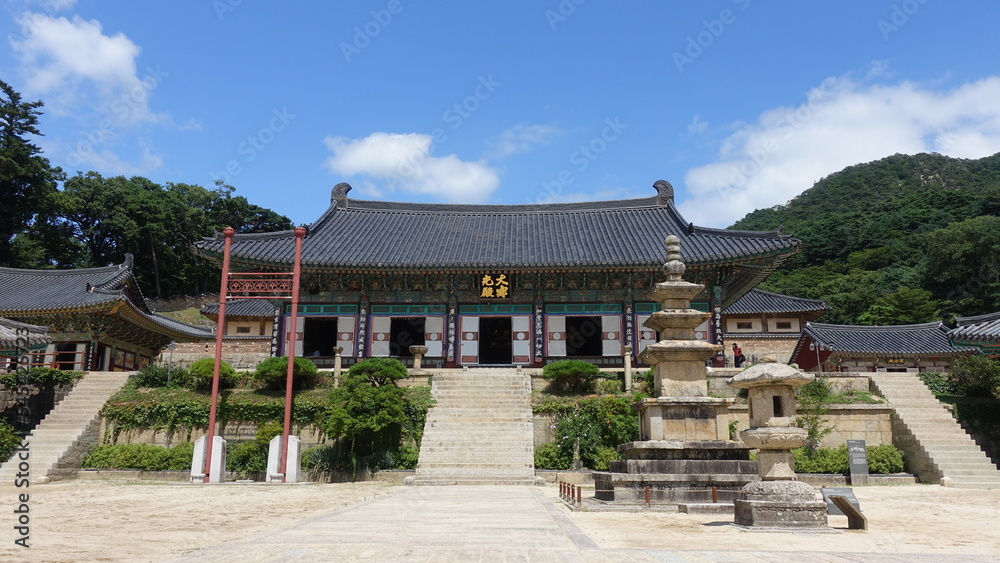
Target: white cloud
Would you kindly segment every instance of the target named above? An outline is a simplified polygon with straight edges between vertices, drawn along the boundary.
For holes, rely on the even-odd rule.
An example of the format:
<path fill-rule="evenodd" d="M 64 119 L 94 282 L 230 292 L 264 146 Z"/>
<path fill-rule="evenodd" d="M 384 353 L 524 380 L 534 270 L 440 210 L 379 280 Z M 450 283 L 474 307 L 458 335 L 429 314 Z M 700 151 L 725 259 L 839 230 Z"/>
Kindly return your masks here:
<path fill-rule="evenodd" d="M 145 145 L 141 135 L 145 127 L 154 126 L 184 131 L 200 128 L 200 124 L 192 120 L 175 124 L 169 115 L 152 111 L 149 105 L 153 92 L 168 75 L 158 67 L 136 68 L 141 48 L 123 33 L 105 34 L 101 23 L 95 20 L 85 20 L 78 16 L 56 17 L 52 12 L 73 8 L 76 2 L 69 0 L 49 0 L 35 3 L 49 13 L 24 12 L 18 19 L 22 35 L 8 39 L 19 60 L 26 94 L 45 99 L 47 114 L 77 123 L 79 133 L 49 148 L 54 162 L 72 169 L 93 169 L 106 173 L 123 174 L 148 172 L 162 165 L 162 157 Z M 132 153 L 137 161 L 129 163 L 118 153 Z"/>
<path fill-rule="evenodd" d="M 374 192 L 379 196 L 397 190 L 434 196 L 450 202 L 478 203 L 486 200 L 499 184 L 499 175 L 485 161 L 467 162 L 460 159 L 454 154 L 441 157 L 431 155 L 434 142 L 430 135 L 414 133 L 401 134 L 378 132 L 356 140 L 340 136 L 330 136 L 325 139 L 326 144 L 333 154 L 324 163 L 332 173 L 350 176 L 366 176 L 376 181 L 378 188 Z"/>
<path fill-rule="evenodd" d="M 503 158 L 517 153 L 526 152 L 537 146 L 546 144 L 563 132 L 554 127 L 545 125 L 537 125 L 519 124 L 505 130 L 495 138 L 486 141 L 490 149 L 487 154 L 492 158 Z"/>
<path fill-rule="evenodd" d="M 722 142 L 715 162 L 690 170 L 685 176 L 687 196 L 680 206 L 686 218 L 697 224 L 720 227 L 728 226 L 753 210 L 785 203 L 825 176 L 851 165 L 879 159 L 897 153 L 937 152 L 960 158 L 978 158 L 1000 152 L 1000 77 L 991 77 L 949 90 L 935 90 L 908 82 L 893 84 L 863 84 L 847 76 L 828 79 L 808 93 L 806 102 L 794 107 L 782 107 L 766 110 L 752 123 L 740 123 Z"/>
<path fill-rule="evenodd" d="M 50 111 L 58 115 L 88 116 L 95 113 L 94 120 L 110 122 L 119 127 L 143 123 L 168 123 L 169 117 L 152 112 L 149 107 L 149 97 L 166 74 L 158 69 L 146 69 L 140 76 L 135 63 L 142 49 L 123 34 L 105 35 L 100 22 L 74 16 L 70 18 L 27 12 L 19 20 L 23 35 L 11 40 L 11 46 L 19 56 L 25 76 L 26 92 L 44 97 Z"/>

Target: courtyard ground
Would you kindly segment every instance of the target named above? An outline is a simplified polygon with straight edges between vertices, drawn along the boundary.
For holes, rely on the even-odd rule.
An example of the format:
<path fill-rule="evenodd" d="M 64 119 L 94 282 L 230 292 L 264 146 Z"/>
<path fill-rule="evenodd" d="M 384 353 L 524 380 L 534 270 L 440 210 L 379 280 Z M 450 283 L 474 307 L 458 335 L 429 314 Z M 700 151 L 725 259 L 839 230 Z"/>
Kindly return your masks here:
<path fill-rule="evenodd" d="M 783 552 L 810 553 L 810 558 L 822 561 L 1000 561 L 1000 491 L 954 489 L 931 485 L 854 488 L 869 523 L 870 532 L 845 531 L 833 534 L 748 532 L 729 525 L 732 516 L 712 514 L 571 512 L 558 501 L 558 487 L 403 487 L 382 482 L 280 485 L 246 484 L 198 485 L 119 480 L 115 481 L 75 480 L 20 488 L 0 486 L 0 561 L 158 561 L 174 559 L 227 561 L 339 560 L 529 560 L 766 561 L 784 558 Z M 19 494 L 28 493 L 30 549 L 15 545 Z M 846 529 L 846 517 L 830 517 L 831 526 Z"/>

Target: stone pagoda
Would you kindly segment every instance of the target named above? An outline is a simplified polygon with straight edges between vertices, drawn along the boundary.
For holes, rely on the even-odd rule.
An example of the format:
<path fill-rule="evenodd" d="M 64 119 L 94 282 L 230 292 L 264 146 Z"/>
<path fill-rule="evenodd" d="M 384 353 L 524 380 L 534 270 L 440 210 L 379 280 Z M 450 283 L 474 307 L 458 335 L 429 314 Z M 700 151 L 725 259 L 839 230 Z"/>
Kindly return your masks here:
<path fill-rule="evenodd" d="M 650 501 L 661 503 L 709 502 L 715 500 L 731 501 L 745 484 L 758 480 L 757 463 L 749 460 L 749 446 L 729 439 L 728 408 L 735 399 L 708 397 L 706 363 L 722 346 L 695 339 L 695 329 L 711 315 L 691 308 L 689 301 L 703 291 L 704 286 L 682 280 L 686 267 L 681 260 L 679 239 L 674 235 L 665 239 L 667 261 L 663 268 L 667 281 L 657 284 L 649 297 L 661 303 L 661 310 L 653 314 L 644 324 L 658 333 L 658 342 L 647 347 L 638 357 L 654 367 L 654 398 L 649 398 L 633 405 L 640 417 L 640 440 L 617 446 L 627 459 L 610 463 L 609 472 L 594 472 L 596 500 L 628 503 L 645 501 L 645 487 L 650 486 Z"/>
<path fill-rule="evenodd" d="M 735 502 L 735 524 L 749 528 L 764 529 L 782 528 L 825 530 L 827 525 L 827 508 L 825 503 L 817 499 L 817 492 L 809 485 L 796 480 L 792 449 L 805 445 L 808 431 L 793 424 L 796 410 L 795 387 L 809 383 L 815 376 L 776 362 L 773 357 L 765 356 L 760 363 L 745 370 L 730 380 L 731 386 L 748 389 L 750 428 L 741 432 L 743 442 L 759 450 L 757 456 L 761 481 L 746 484 Z"/>

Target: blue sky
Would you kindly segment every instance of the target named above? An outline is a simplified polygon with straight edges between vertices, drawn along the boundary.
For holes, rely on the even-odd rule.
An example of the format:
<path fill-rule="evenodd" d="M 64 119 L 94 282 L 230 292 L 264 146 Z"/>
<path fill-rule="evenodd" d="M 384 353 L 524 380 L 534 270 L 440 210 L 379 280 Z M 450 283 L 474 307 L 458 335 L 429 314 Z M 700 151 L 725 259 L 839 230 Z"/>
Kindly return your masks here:
<path fill-rule="evenodd" d="M 211 187 L 217 178 L 236 187 L 236 193 L 305 225 L 320 217 L 335 183 L 350 182 L 352 198 L 423 202 L 528 203 L 649 197 L 658 178 L 672 182 L 683 214 L 698 225 L 724 227 L 756 208 L 783 204 L 831 172 L 896 153 L 938 152 L 967 159 L 1000 152 L 1000 2 L 939 0 L 807 2 L 747 0 L 660 2 L 577 0 L 470 2 L 403 0 L 328 2 L 222 0 L 163 2 L 60 0 L 9 0 L 0 19 L 6 41 L 0 57 L 0 76 L 28 99 L 45 102 L 39 144 L 51 160 L 70 174 L 88 170 Z"/>

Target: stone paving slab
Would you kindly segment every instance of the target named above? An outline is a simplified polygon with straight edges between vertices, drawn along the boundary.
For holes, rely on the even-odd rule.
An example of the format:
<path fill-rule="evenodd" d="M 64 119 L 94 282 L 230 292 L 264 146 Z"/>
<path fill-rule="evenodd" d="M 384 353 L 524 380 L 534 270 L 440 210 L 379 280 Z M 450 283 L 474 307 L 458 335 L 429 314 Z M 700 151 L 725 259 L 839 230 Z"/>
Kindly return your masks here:
<path fill-rule="evenodd" d="M 976 556 L 872 553 L 653 550 L 647 549 L 602 549 L 572 521 L 567 509 L 535 487 L 517 486 L 451 486 L 447 487 L 404 487 L 387 494 L 262 534 L 192 552 L 172 561 L 259 562 L 298 561 L 477 562 L 579 562 L 746 563 L 807 560 L 822 563 L 857 562 L 861 563 L 936 562 L 960 563 L 990 560 Z"/>

